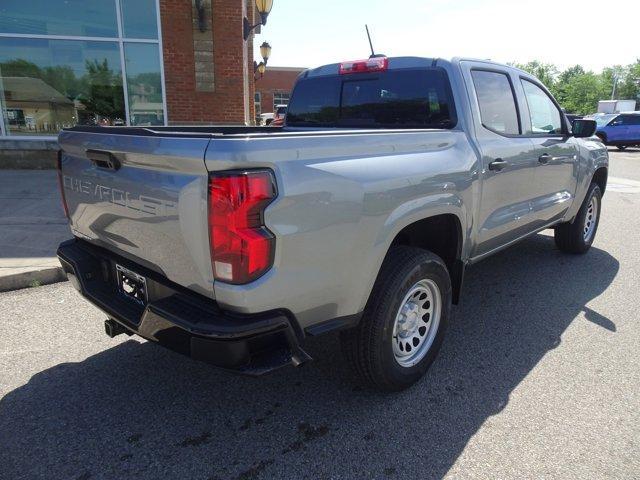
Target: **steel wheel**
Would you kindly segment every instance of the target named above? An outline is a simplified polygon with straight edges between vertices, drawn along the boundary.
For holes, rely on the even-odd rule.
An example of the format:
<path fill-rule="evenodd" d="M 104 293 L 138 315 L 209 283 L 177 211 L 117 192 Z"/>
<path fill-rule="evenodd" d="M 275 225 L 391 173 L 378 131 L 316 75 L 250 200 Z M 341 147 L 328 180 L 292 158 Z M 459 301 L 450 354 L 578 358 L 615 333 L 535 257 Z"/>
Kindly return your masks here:
<path fill-rule="evenodd" d="M 437 333 L 442 309 L 442 299 L 439 288 L 433 280 L 425 279 L 416 283 L 405 296 L 397 313 L 393 329 L 393 351 L 396 362 L 403 367 L 412 367 L 425 357 L 431 346 Z"/>
<path fill-rule="evenodd" d="M 597 197 L 593 196 L 587 208 L 584 225 L 583 232 L 583 237 L 585 242 L 589 242 L 594 233 L 596 226 L 598 215 L 598 211 L 599 205 Z"/>

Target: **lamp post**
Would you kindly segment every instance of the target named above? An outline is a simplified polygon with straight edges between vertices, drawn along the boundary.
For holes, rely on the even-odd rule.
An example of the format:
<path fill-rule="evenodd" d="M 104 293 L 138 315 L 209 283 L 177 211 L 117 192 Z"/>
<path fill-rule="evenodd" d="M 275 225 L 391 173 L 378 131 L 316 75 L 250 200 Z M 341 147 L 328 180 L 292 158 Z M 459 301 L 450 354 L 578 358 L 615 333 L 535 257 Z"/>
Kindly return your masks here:
<path fill-rule="evenodd" d="M 266 65 L 270 56 L 272 48 L 269 43 L 268 44 L 265 40 L 260 46 L 260 53 L 262 58 L 263 58 L 265 65 Z"/>
<path fill-rule="evenodd" d="M 255 72 L 259 73 L 259 78 L 262 78 L 266 70 L 266 63 L 261 61 L 258 65 L 258 63 L 254 61 L 254 80 L 258 80 L 255 77 Z"/>
<path fill-rule="evenodd" d="M 256 72 L 260 74 L 260 79 L 265 74 L 266 68 L 271 52 L 272 47 L 266 41 L 261 44 L 260 49 L 260 53 L 264 61 L 258 63 L 254 60 L 254 80 L 256 80 L 255 75 Z"/>
<path fill-rule="evenodd" d="M 273 4 L 273 0 L 255 0 L 256 8 L 260 16 L 260 22 L 256 23 L 255 25 L 251 25 L 249 21 L 246 17 L 243 20 L 243 37 L 246 42 L 252 30 L 259 26 L 266 26 L 267 18 L 272 8 Z"/>

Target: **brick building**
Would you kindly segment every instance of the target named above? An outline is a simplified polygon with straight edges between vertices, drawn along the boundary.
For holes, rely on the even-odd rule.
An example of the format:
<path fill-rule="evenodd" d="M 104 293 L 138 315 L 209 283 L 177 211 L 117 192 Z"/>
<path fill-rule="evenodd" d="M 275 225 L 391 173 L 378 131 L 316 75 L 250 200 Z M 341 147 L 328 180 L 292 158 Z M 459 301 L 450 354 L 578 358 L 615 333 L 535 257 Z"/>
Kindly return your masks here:
<path fill-rule="evenodd" d="M 255 81 L 256 98 L 256 114 L 274 112 L 275 105 L 288 104 L 290 94 L 294 84 L 298 76 L 306 68 L 286 67 L 271 67 L 269 66 L 263 76 Z"/>
<path fill-rule="evenodd" d="M 253 52 L 253 34 L 243 40 L 243 17 L 253 25 L 259 16 L 255 10 L 255 0 L 31 0 L 4 0 L 0 22 L 0 162 L 36 151 L 32 157 L 42 157 L 41 149 L 55 150 L 55 137 L 60 129 L 78 124 L 91 125 L 133 125 L 142 126 L 184 124 L 250 124 L 255 120 Z"/>

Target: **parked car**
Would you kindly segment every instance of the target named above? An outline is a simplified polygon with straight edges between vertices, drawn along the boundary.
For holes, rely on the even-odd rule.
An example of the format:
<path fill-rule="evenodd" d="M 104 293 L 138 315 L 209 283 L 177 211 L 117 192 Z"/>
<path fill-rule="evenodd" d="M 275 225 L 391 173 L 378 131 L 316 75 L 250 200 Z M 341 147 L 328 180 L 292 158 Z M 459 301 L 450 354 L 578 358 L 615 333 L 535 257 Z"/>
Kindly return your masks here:
<path fill-rule="evenodd" d="M 271 122 L 271 126 L 283 126 L 284 124 L 287 111 L 287 105 L 278 105 L 274 114 L 274 118 L 272 124 Z"/>
<path fill-rule="evenodd" d="M 269 126 L 273 120 L 274 116 L 273 112 L 269 113 L 264 113 L 260 115 L 261 122 L 259 122 L 263 125 Z"/>
<path fill-rule="evenodd" d="M 304 338 L 338 330 L 345 355 L 364 381 L 383 391 L 401 390 L 419 380 L 436 357 L 451 317 L 451 307 L 460 298 L 465 270 L 483 259 L 545 228 L 553 228 L 557 249 L 574 255 L 588 251 L 595 237 L 607 181 L 608 155 L 604 145 L 589 138 L 596 131 L 593 120 L 574 120 L 572 132 L 557 103 L 536 77 L 512 67 L 480 60 L 401 57 L 378 57 L 309 69 L 297 81 L 288 108 L 286 125 L 279 129 L 260 127 L 75 127 L 61 131 L 59 165 L 63 200 L 74 238 L 60 245 L 57 253 L 70 282 L 108 317 L 104 326 L 108 335 L 135 334 L 187 355 L 237 372 L 258 375 L 286 365 L 302 365 L 311 358 L 304 350 Z"/>
<path fill-rule="evenodd" d="M 571 125 L 572 124 L 574 120 L 585 118 L 583 116 L 574 114 L 565 114 Z"/>
<path fill-rule="evenodd" d="M 640 146 L 640 112 L 625 113 L 610 115 L 604 115 L 596 118 L 596 122 L 600 121 L 596 133 L 605 145 L 611 146 L 615 146 L 620 150 L 624 150 L 630 146 Z"/>

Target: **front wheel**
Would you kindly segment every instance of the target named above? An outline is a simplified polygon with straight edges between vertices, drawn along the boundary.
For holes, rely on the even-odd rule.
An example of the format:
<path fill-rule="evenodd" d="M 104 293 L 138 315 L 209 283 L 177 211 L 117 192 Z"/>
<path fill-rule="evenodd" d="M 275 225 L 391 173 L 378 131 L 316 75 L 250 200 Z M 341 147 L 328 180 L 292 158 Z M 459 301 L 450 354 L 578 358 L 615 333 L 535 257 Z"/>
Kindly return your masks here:
<path fill-rule="evenodd" d="M 555 243 L 560 250 L 567 253 L 580 254 L 586 253 L 593 243 L 596 233 L 598 227 L 602 200 L 602 194 L 600 188 L 597 184 L 593 183 L 590 186 L 582 205 L 573 223 L 566 223 L 558 225 L 555 229 Z"/>
<path fill-rule="evenodd" d="M 432 253 L 415 247 L 395 246 L 389 251 L 375 284 L 361 320 L 356 328 L 342 332 L 341 341 L 345 355 L 358 375 L 369 385 L 382 391 L 398 391 L 409 387 L 423 376 L 435 358 L 443 340 L 450 315 L 452 298 L 450 277 L 443 261 Z"/>

